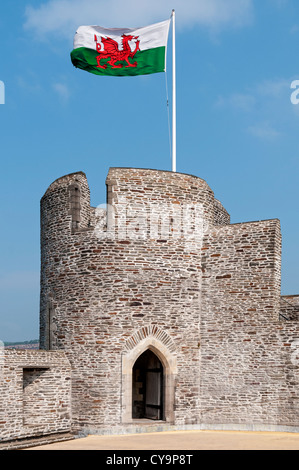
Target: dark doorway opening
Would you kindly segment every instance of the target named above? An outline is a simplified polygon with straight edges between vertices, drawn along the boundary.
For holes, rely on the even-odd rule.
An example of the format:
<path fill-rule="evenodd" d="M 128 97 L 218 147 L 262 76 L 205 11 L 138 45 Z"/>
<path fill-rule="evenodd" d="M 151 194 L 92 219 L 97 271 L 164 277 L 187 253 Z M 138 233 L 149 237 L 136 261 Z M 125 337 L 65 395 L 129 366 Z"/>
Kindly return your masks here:
<path fill-rule="evenodd" d="M 150 350 L 146 350 L 136 361 L 133 368 L 132 399 L 132 419 L 140 419 L 145 418 L 155 420 L 163 420 L 163 365 L 157 356 Z"/>

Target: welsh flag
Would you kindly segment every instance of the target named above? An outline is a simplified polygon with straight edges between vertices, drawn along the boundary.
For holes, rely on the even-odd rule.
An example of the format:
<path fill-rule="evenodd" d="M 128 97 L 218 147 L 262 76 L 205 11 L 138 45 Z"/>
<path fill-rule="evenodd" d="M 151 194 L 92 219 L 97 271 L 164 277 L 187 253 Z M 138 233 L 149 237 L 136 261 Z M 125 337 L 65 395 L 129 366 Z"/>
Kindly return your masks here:
<path fill-rule="evenodd" d="M 170 19 L 165 21 L 144 27 L 132 29 L 133 28 L 117 28 L 109 29 L 98 26 L 80 26 L 76 32 L 74 39 L 74 47 L 71 53 L 71 60 L 74 66 L 87 71 L 98 75 L 121 76 L 131 76 L 164 72 L 166 68 L 166 52 Z"/>

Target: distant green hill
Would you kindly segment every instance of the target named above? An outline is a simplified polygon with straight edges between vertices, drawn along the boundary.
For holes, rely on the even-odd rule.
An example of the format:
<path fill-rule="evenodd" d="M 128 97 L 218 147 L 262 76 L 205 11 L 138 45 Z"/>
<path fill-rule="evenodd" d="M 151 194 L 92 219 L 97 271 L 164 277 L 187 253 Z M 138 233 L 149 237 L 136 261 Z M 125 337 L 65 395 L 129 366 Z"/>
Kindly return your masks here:
<path fill-rule="evenodd" d="M 34 340 L 19 342 L 4 342 L 4 346 L 8 346 L 23 345 L 27 345 L 39 343 L 39 339 L 34 339 Z"/>

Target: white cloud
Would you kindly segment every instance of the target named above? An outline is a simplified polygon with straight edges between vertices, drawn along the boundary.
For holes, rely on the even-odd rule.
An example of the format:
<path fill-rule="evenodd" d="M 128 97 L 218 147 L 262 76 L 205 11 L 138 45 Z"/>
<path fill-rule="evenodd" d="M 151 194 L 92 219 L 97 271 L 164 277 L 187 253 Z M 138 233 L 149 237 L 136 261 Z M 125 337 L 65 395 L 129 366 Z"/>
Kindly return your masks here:
<path fill-rule="evenodd" d="M 39 77 L 31 71 L 24 73 L 24 70 L 22 75 L 16 77 L 16 82 L 19 87 L 23 89 L 26 93 L 35 94 L 39 93 L 42 91 L 42 87 L 40 83 Z"/>
<path fill-rule="evenodd" d="M 244 93 L 234 93 L 232 94 L 226 98 L 222 97 L 219 97 L 216 103 L 216 106 L 222 107 L 224 106 L 228 106 L 239 110 L 246 111 L 251 111 L 254 107 L 256 103 L 256 99 L 253 95 Z"/>
<path fill-rule="evenodd" d="M 276 139 L 276 138 L 281 136 L 281 133 L 274 128 L 271 124 L 267 122 L 265 122 L 252 126 L 248 127 L 248 132 L 254 136 L 264 140 L 271 140 Z"/>
<path fill-rule="evenodd" d="M 294 24 L 290 29 L 290 34 L 294 35 L 298 35 L 297 34 L 299 31 L 299 26 L 298 24 Z"/>
<path fill-rule="evenodd" d="M 254 111 L 255 106 L 258 105 L 259 107 L 263 106 L 267 103 L 277 103 L 281 100 L 288 104 L 288 97 L 290 94 L 290 89 L 291 79 L 280 78 L 278 79 L 266 80 L 250 88 L 243 92 L 236 92 L 224 97 L 222 96 L 217 99 L 215 106 L 228 107 L 243 111 Z"/>
<path fill-rule="evenodd" d="M 215 108 L 231 111 L 239 112 L 247 132 L 254 137 L 268 141 L 272 141 L 287 134 L 287 130 L 289 126 L 294 125 L 294 117 L 299 116 L 299 105 L 295 106 L 290 103 L 292 89 L 290 87 L 293 80 L 285 78 L 276 78 L 262 81 L 243 91 L 233 93 L 218 98 L 215 103 Z"/>
<path fill-rule="evenodd" d="M 163 0 L 151 0 L 128 0 L 124 1 L 116 0 L 50 0 L 37 7 L 27 6 L 25 14 L 26 18 L 25 28 L 34 32 L 41 38 L 49 37 L 54 34 L 65 38 L 73 35 L 78 26 L 85 24 L 95 24 L 110 27 L 136 27 L 167 19 L 171 14 L 172 9 L 176 9 L 176 23 L 178 28 L 199 25 L 217 30 L 228 27 L 245 25 L 251 21 L 253 12 L 253 0 Z"/>
<path fill-rule="evenodd" d="M 269 2 L 270 6 L 274 6 L 278 8 L 282 8 L 286 6 L 289 2 L 289 0 L 268 0 L 268 4 Z"/>
<path fill-rule="evenodd" d="M 258 93 L 262 96 L 267 96 L 273 99 L 274 98 L 280 98 L 289 93 L 290 83 L 290 79 L 286 79 L 283 78 L 279 79 L 266 80 L 257 86 L 257 93 Z"/>
<path fill-rule="evenodd" d="M 69 89 L 66 84 L 60 83 L 54 83 L 52 86 L 55 91 L 64 102 L 65 102 L 69 99 L 70 95 L 70 93 Z"/>

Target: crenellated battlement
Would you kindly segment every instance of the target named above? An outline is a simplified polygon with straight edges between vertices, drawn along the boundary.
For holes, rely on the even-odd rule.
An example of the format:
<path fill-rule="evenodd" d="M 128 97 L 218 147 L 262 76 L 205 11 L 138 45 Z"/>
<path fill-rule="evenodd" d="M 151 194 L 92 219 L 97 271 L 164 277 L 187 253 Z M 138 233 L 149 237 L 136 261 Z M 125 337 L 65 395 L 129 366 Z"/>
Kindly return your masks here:
<path fill-rule="evenodd" d="M 214 198 L 213 192 L 204 180 L 191 175 L 147 169 L 117 168 L 110 168 L 106 181 L 107 193 L 106 210 L 102 207 L 96 208 L 90 207 L 90 195 L 86 175 L 82 172 L 73 173 L 60 178 L 52 183 L 41 200 L 42 224 L 42 231 L 47 223 L 46 231 L 64 226 L 66 230 L 80 231 L 95 228 L 99 238 L 111 237 L 143 239 L 160 238 L 174 239 L 181 238 L 202 238 L 203 226 L 214 225 L 225 225 L 230 223 L 230 216 L 219 201 Z"/>

